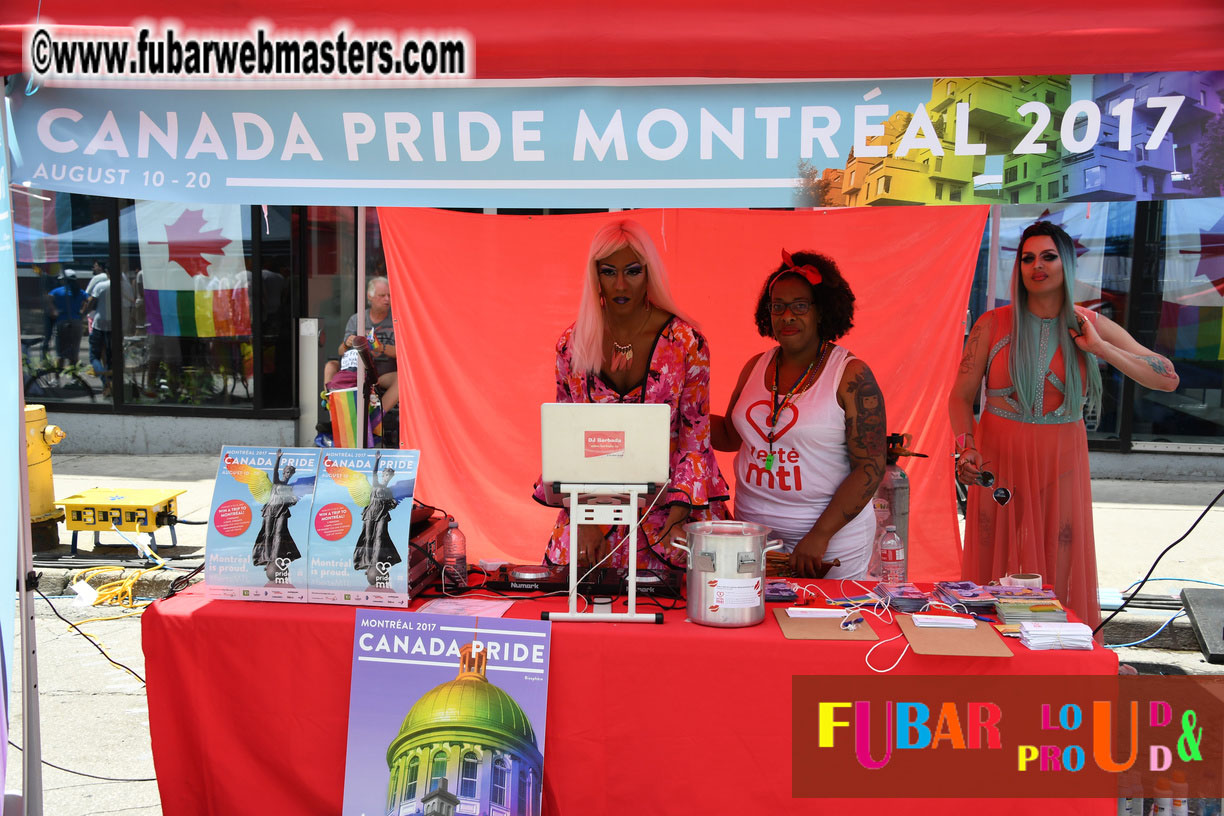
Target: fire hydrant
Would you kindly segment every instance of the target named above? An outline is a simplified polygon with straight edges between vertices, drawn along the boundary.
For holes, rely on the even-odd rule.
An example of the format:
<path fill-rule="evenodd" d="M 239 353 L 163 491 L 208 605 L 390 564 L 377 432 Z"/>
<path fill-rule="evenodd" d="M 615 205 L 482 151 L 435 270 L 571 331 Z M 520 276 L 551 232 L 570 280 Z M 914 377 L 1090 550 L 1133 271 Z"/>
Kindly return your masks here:
<path fill-rule="evenodd" d="M 64 431 L 56 425 L 47 424 L 46 408 L 41 405 L 26 405 L 25 410 L 28 478 L 32 540 L 34 551 L 45 551 L 54 549 L 59 543 L 58 521 L 64 518 L 64 509 L 55 506 L 51 454 L 51 446 L 58 444 L 66 437 Z"/>

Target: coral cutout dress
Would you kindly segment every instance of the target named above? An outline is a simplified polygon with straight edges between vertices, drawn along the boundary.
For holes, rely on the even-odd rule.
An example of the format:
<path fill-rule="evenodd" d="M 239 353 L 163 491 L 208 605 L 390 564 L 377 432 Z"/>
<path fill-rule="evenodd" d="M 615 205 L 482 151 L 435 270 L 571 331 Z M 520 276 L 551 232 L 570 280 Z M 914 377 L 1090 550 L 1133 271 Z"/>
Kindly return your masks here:
<path fill-rule="evenodd" d="M 984 585 L 1012 573 L 1040 573 L 1046 585 L 1053 585 L 1058 598 L 1083 621 L 1094 628 L 1100 621 L 1087 438 L 1082 413 L 1073 416 L 1064 402 L 1065 363 L 1054 332 L 1058 331 L 1057 319 L 1041 320 L 1038 341 L 1039 370 L 1044 369 L 1043 388 L 1030 414 L 1023 416 L 1009 372 L 1007 351 L 1011 341 L 1012 315 L 1010 306 L 994 310 L 986 375 L 986 404 L 975 438 L 984 469 L 995 474 L 994 488 L 969 486 L 962 577 Z M 998 503 L 991 493 L 1005 487 L 1012 495 L 1005 505 Z M 1080 360 L 1080 383 L 1086 382 L 1084 363 Z"/>

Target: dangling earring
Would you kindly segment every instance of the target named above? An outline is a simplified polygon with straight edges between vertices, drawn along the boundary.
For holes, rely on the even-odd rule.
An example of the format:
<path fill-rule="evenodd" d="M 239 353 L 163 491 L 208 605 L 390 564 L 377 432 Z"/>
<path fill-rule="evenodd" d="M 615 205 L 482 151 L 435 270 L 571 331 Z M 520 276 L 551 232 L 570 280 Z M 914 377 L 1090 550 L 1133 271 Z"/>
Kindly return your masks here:
<path fill-rule="evenodd" d="M 599 296 L 599 301 L 600 307 L 601 309 L 606 308 L 604 297 L 601 292 Z"/>

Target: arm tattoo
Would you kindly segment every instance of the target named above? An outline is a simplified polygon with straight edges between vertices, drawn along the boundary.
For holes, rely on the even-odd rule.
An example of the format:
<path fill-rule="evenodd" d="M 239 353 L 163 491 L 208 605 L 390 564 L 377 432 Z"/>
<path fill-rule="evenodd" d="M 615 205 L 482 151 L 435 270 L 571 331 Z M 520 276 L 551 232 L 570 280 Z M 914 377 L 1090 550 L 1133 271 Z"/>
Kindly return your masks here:
<path fill-rule="evenodd" d="M 864 365 L 847 385 L 847 390 L 854 402 L 855 412 L 853 419 L 848 416 L 846 421 L 848 454 L 853 467 L 861 467 L 866 479 L 861 496 L 856 499 L 854 513 L 844 512 L 848 520 L 856 516 L 871 500 L 884 474 L 887 448 L 886 416 L 883 394 L 871 371 Z"/>
<path fill-rule="evenodd" d="M 974 326 L 966 343 L 965 349 L 959 369 L 960 373 L 967 373 L 972 369 L 977 353 L 978 348 L 983 330 L 982 324 L 980 323 Z"/>
<path fill-rule="evenodd" d="M 1166 377 L 1173 377 L 1171 366 L 1164 358 L 1157 355 L 1148 355 L 1144 356 L 1136 355 L 1137 359 L 1146 364 L 1156 373 Z"/>

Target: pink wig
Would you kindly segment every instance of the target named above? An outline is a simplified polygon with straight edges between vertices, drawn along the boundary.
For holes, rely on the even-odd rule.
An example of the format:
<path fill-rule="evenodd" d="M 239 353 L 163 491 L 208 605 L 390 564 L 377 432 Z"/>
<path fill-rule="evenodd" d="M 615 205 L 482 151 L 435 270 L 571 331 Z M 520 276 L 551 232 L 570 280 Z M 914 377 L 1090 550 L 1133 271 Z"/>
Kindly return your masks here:
<path fill-rule="evenodd" d="M 661 258 L 648 232 L 635 221 L 626 219 L 607 223 L 597 231 L 592 240 L 588 255 L 580 304 L 573 335 L 573 367 L 581 373 L 597 373 L 603 365 L 603 338 L 605 327 L 604 313 L 600 303 L 600 290 L 596 262 L 628 246 L 647 267 L 647 296 L 652 306 L 667 311 L 696 327 L 693 320 L 679 310 L 670 292 L 667 273 Z"/>

